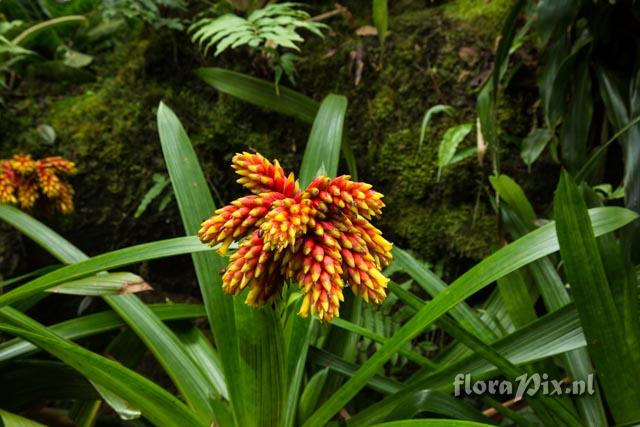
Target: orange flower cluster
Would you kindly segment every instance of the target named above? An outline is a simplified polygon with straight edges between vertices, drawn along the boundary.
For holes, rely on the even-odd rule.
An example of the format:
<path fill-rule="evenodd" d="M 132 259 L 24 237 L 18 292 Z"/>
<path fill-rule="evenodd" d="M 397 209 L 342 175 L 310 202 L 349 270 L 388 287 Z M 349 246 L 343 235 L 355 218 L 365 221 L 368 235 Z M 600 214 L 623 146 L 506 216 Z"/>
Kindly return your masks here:
<path fill-rule="evenodd" d="M 47 157 L 36 161 L 29 155 L 18 154 L 7 160 L 0 160 L 0 203 L 16 205 L 23 209 L 31 209 L 42 196 L 49 200 L 57 210 L 66 215 L 73 211 L 73 190 L 71 186 L 66 180 L 66 176 L 76 173 L 76 168 L 74 163 L 57 156 Z"/>
<path fill-rule="evenodd" d="M 391 262 L 391 245 L 368 220 L 381 214 L 383 195 L 372 190 L 369 184 L 351 181 L 349 176 L 341 176 L 333 179 L 323 176 L 317 178 L 302 192 L 292 173 L 287 176 L 277 160 L 272 163 L 259 154 L 244 153 L 233 156 L 233 167 L 241 177 L 238 181 L 255 194 L 236 199 L 229 205 L 217 210 L 211 218 L 203 222 L 199 235 L 202 241 L 211 245 L 220 244 L 219 253 L 225 254 L 232 242 L 241 240 L 238 249 L 231 255 L 230 262 L 223 276 L 223 288 L 226 293 L 237 295 L 248 287 L 247 303 L 254 306 L 263 305 L 279 295 L 285 280 L 298 282 L 304 293 L 299 315 L 317 314 L 323 322 L 339 316 L 339 303 L 344 300 L 343 291 L 346 281 L 354 293 L 368 302 L 381 303 L 386 297 L 387 280 L 380 271 Z"/>

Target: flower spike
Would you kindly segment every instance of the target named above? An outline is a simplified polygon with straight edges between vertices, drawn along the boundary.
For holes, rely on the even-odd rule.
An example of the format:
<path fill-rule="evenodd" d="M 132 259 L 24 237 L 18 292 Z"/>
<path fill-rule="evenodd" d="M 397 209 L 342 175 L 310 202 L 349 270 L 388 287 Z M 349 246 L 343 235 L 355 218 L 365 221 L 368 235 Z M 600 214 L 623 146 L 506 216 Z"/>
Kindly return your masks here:
<path fill-rule="evenodd" d="M 235 155 L 232 160 L 232 166 L 241 177 L 238 182 L 254 193 L 259 194 L 265 192 L 277 192 L 282 194 L 286 197 L 291 197 L 299 194 L 299 186 L 293 175 L 286 176 L 284 171 L 277 160 L 273 164 L 261 155 L 244 152 L 245 153 Z"/>
<path fill-rule="evenodd" d="M 299 312 L 300 316 L 317 315 L 322 322 L 339 316 L 340 302 L 344 301 L 343 288 L 349 286 L 354 293 L 368 302 L 379 304 L 385 299 L 388 280 L 380 271 L 390 263 L 392 246 L 369 221 L 373 217 L 379 216 L 383 207 L 382 194 L 375 192 L 369 184 L 353 181 L 346 175 L 332 179 L 326 176 L 316 177 L 302 193 L 292 173 L 287 176 L 278 161 L 271 162 L 259 154 L 244 153 L 234 155 L 232 166 L 241 177 L 238 182 L 255 194 L 243 197 L 216 211 L 212 217 L 203 222 L 198 234 L 202 242 L 212 245 L 220 244 L 219 253 L 225 254 L 233 241 L 239 241 L 238 249 L 231 255 L 229 264 L 223 275 L 223 289 L 227 294 L 236 295 L 248 289 L 246 300 L 248 305 L 259 306 L 272 302 L 281 292 L 285 280 L 297 282 L 303 294 Z"/>
<path fill-rule="evenodd" d="M 51 205 L 63 214 L 67 214 L 73 212 L 73 189 L 65 178 L 77 172 L 75 164 L 58 156 L 48 157 L 34 161 L 30 155 L 17 154 L 8 160 L 0 161 L 0 203 L 16 205 L 23 209 L 30 209 L 34 208 L 42 196 L 49 201 Z"/>

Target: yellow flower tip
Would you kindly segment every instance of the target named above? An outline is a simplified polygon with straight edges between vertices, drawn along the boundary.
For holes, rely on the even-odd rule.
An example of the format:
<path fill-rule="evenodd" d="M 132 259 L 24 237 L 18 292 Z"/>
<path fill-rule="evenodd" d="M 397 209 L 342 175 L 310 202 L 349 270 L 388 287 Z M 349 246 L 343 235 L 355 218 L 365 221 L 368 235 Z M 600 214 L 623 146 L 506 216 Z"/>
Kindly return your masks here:
<path fill-rule="evenodd" d="M 231 238 L 227 238 L 217 250 L 216 252 L 220 255 L 222 256 L 226 255 L 227 252 L 229 247 L 233 241 L 233 239 Z"/>

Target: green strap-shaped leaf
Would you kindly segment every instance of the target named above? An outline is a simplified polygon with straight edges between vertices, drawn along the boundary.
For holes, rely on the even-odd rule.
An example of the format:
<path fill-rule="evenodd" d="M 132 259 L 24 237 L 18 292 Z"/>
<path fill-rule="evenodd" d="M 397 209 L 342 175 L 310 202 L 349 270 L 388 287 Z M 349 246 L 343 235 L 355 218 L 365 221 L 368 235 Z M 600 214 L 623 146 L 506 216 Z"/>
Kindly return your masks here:
<path fill-rule="evenodd" d="M 115 362 L 56 336 L 48 332 L 45 327 L 32 321 L 27 328 L 0 324 L 0 331 L 22 337 L 57 357 L 81 373 L 88 378 L 122 397 L 141 410 L 142 414 L 152 422 L 157 425 L 181 427 L 186 425 L 193 426 L 208 426 L 210 422 L 194 414 L 179 400 L 154 383 Z M 6 307 L 0 310 L 3 320 L 13 323 L 18 312 L 11 313 L 10 308 Z"/>
<path fill-rule="evenodd" d="M 104 296 L 105 301 L 110 305 L 138 336 L 155 356 L 191 408 L 204 417 L 212 417 L 213 410 L 209 402 L 216 397 L 214 385 L 208 382 L 206 377 L 200 373 L 200 368 L 190 356 L 175 334 L 139 299 L 133 295 L 123 295 L 121 296 Z"/>
<path fill-rule="evenodd" d="M 179 342 L 173 333 L 143 304 L 134 295 L 123 295 L 118 297 L 104 296 L 105 299 L 141 337 L 160 362 L 190 405 L 202 415 L 211 416 L 210 397 L 211 389 L 198 373 L 198 369 L 193 361 L 179 345 L 174 348 Z M 0 306 L 32 296 L 57 284 L 113 268 L 117 266 L 174 254 L 184 253 L 185 248 L 192 248 L 185 253 L 200 251 L 204 247 L 196 237 L 170 240 L 139 245 L 77 262 L 49 273 L 11 291 L 0 298 Z M 38 242 L 66 262 L 73 262 L 86 257 L 75 247 L 51 230 L 24 214 L 10 211 L 9 219 L 3 216 L 4 211 L 0 211 L 0 217 L 15 225 L 29 236 L 41 231 L 45 232 L 46 240 L 42 239 Z M 110 390 L 116 394 L 119 390 Z"/>
<path fill-rule="evenodd" d="M 518 377 L 529 373 L 528 369 L 518 367 L 498 352 L 493 348 L 459 326 L 449 317 L 445 315 L 439 318 L 440 324 L 446 332 L 469 348 L 476 354 L 500 370 L 500 372 L 513 381 Z M 561 420 L 568 425 L 579 427 L 581 423 L 555 399 L 544 395 L 529 399 L 529 404 L 541 420 L 545 421 L 546 424 Z M 424 302 L 409 292 L 395 285 L 391 285 L 390 289 L 407 304 L 417 311 L 424 307 Z M 557 417 L 557 421 L 547 416 L 547 411 Z"/>
<path fill-rule="evenodd" d="M 640 381 L 640 367 L 634 363 L 626 339 L 620 310 L 616 307 L 607 277 L 599 253 L 586 205 L 575 182 L 567 173 L 563 172 L 554 200 L 554 211 L 557 222 L 557 230 L 561 254 L 592 358 L 607 401 L 617 423 L 624 424 L 640 422 L 640 389 L 636 386 Z M 629 333 L 639 334 L 640 331 L 625 331 Z"/>
<path fill-rule="evenodd" d="M 236 424 L 240 426 L 279 424 L 282 416 L 283 400 L 284 352 L 280 325 L 272 309 L 253 310 L 239 300 L 223 294 L 219 271 L 226 266 L 225 259 L 215 254 L 198 254 L 193 256 L 194 266 L 214 337 L 224 370 L 230 403 Z M 215 206 L 199 163 L 188 136 L 176 115 L 165 105 L 161 103 L 158 110 L 158 126 L 164 157 L 187 234 L 196 234 L 202 221 L 214 213 Z"/>
<path fill-rule="evenodd" d="M 39 423 L 20 416 L 0 409 L 0 425 L 7 427 L 44 427 L 44 425 Z"/>
<path fill-rule="evenodd" d="M 384 345 L 335 393 L 306 421 L 305 426 L 311 426 L 322 424 L 327 421 L 366 384 L 367 380 L 376 373 L 393 354 L 427 327 L 458 304 L 474 293 L 501 277 L 560 249 L 554 228 L 555 224 L 550 223 L 504 247 L 478 264 L 454 282 L 444 291 L 438 295 L 409 321 Z M 637 218 L 636 213 L 620 208 L 603 208 L 590 211 L 593 226 L 597 236 L 621 227 Z"/>
<path fill-rule="evenodd" d="M 527 363 L 566 352 L 586 345 L 575 307 L 571 305 L 543 317 L 508 336 L 501 339 L 492 344 L 493 348 L 512 363 L 517 365 Z M 356 426 L 368 426 L 376 422 L 380 422 L 403 401 L 419 391 L 431 389 L 449 393 L 455 389 L 453 385 L 456 375 L 462 372 L 468 373 L 475 378 L 489 378 L 498 374 L 497 369 L 491 364 L 478 355 L 474 353 L 456 362 L 444 365 L 435 373 L 431 369 L 414 374 L 400 393 L 386 398 L 381 401 L 370 406 L 361 412 L 352 416 L 350 423 Z"/>
<path fill-rule="evenodd" d="M 73 340 L 99 334 L 124 326 L 124 321 L 114 311 L 106 311 L 72 319 L 56 324 L 48 326 L 49 330 L 66 339 Z M 171 320 L 192 319 L 206 316 L 204 309 L 201 305 L 179 304 L 152 304 L 148 306 L 157 317 L 164 321 Z M 37 349 L 34 345 L 20 339 L 14 339 L 0 343 L 0 362 L 25 355 Z"/>
<path fill-rule="evenodd" d="M 203 68 L 196 70 L 196 74 L 207 83 L 222 92 L 263 108 L 293 117 L 308 124 L 312 124 L 319 107 L 319 103 L 300 93 L 282 86 L 279 87 L 280 95 L 276 94 L 275 85 L 270 82 L 239 73 L 219 68 Z"/>
<path fill-rule="evenodd" d="M 516 182 L 504 175 L 501 175 L 497 178 L 493 177 L 489 178 L 494 188 L 501 196 L 504 203 L 501 207 L 501 211 L 505 226 L 514 238 L 520 237 L 530 230 L 534 229 L 533 222 L 535 214 L 523 190 Z M 571 303 L 571 298 L 563 282 L 550 259 L 544 258 L 530 264 L 527 268 L 538 287 L 545 305 L 549 311 L 555 311 Z M 598 387 L 596 387 L 596 392 L 592 395 L 586 394 L 573 398 L 586 425 L 596 427 L 606 424 L 606 415 Z M 593 364 L 585 347 L 565 353 L 561 356 L 564 360 L 567 371 L 572 379 L 586 381 L 589 375 L 594 375 Z"/>
<path fill-rule="evenodd" d="M 496 192 L 516 213 L 525 224 L 530 228 L 535 220 L 536 216 L 534 209 L 521 188 L 513 179 L 506 175 L 489 176 L 490 182 Z"/>
<path fill-rule="evenodd" d="M 394 261 L 402 270 L 408 274 L 432 297 L 440 293 L 446 289 L 447 285 L 437 276 L 414 258 L 407 252 L 395 246 L 393 250 Z M 473 333 L 486 342 L 490 342 L 497 338 L 495 332 L 491 330 L 467 304 L 462 303 L 451 311 L 452 316 L 467 330 Z"/>
<path fill-rule="evenodd" d="M 347 104 L 347 99 L 343 96 L 330 94 L 323 100 L 313 124 L 299 173 L 300 184 L 304 189 L 318 174 L 318 170 L 324 165 L 324 175 L 332 177 L 336 176 L 343 133 Z"/>
<path fill-rule="evenodd" d="M 386 38 L 388 27 L 388 0 L 373 0 L 372 11 L 373 22 L 378 32 L 378 37 L 381 44 L 384 44 Z"/>
<path fill-rule="evenodd" d="M 197 237 L 181 237 L 134 246 L 99 255 L 58 269 L 50 273 L 46 274 L 0 296 L 0 306 L 11 304 L 39 293 L 59 284 L 100 272 L 148 260 L 196 252 L 211 251 L 212 249 L 202 244 Z M 42 246 L 46 249 L 56 253 L 55 244 L 62 238 L 50 240 Z M 0 220 L 5 218 L 0 210 Z M 70 244 L 65 241 L 67 246 Z"/>

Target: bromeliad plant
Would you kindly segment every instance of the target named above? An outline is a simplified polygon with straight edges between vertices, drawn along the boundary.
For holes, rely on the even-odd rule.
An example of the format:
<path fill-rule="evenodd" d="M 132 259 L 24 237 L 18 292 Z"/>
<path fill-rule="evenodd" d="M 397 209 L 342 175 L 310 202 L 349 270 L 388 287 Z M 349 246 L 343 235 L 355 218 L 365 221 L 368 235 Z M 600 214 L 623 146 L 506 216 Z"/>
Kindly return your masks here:
<path fill-rule="evenodd" d="M 16 205 L 25 210 L 32 210 L 39 201 L 45 202 L 45 208 L 47 203 L 63 214 L 67 214 L 73 212 L 73 188 L 66 179 L 77 172 L 75 164 L 58 156 L 54 156 L 35 160 L 28 154 L 16 154 L 10 159 L 0 161 L 0 203 Z"/>
<path fill-rule="evenodd" d="M 373 190 L 369 184 L 351 181 L 349 176 L 342 176 L 332 179 L 326 176 L 316 177 L 303 192 L 292 174 L 287 176 L 277 160 L 272 163 L 259 154 L 244 153 L 233 157 L 233 167 L 241 177 L 238 182 L 255 194 L 243 197 L 218 210 L 214 216 L 202 224 L 199 234 L 202 241 L 213 245 L 221 242 L 219 253 L 223 256 L 232 242 L 243 238 L 239 248 L 232 256 L 223 278 L 223 290 L 235 296 L 249 286 L 247 304 L 260 307 L 280 295 L 285 280 L 297 282 L 305 293 L 299 315 L 318 314 L 319 320 L 328 321 L 339 316 L 340 301 L 344 301 L 343 290 L 346 278 L 353 292 L 368 302 L 381 303 L 386 297 L 385 289 L 388 281 L 380 271 L 391 262 L 391 245 L 368 220 L 381 214 L 383 195 Z"/>

